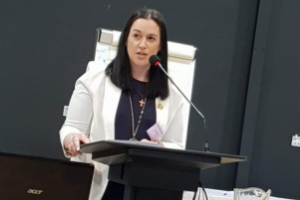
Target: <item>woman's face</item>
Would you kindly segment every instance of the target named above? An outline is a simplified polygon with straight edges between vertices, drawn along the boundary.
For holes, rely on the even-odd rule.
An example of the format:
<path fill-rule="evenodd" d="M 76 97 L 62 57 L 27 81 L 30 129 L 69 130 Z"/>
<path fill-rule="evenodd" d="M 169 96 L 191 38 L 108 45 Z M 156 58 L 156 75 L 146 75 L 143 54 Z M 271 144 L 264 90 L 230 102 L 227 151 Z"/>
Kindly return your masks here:
<path fill-rule="evenodd" d="M 154 20 L 150 19 L 146 19 L 140 18 L 136 20 L 135 20 L 130 29 L 126 44 L 129 57 L 130 61 L 132 67 L 150 67 L 149 59 L 151 55 L 156 55 L 160 49 L 160 29 L 159 27 Z"/>

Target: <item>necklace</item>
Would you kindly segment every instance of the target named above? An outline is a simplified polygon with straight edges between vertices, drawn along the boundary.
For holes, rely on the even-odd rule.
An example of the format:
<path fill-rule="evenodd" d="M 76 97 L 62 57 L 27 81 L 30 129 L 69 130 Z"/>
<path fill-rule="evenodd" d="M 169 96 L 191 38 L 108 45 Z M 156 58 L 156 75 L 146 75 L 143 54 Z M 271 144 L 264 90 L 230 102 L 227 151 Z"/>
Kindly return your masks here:
<path fill-rule="evenodd" d="M 140 107 L 143 107 L 146 102 L 145 103 L 144 98 L 142 94 L 137 90 L 139 89 L 136 89 L 137 93 L 141 96 L 141 100 L 139 101 Z"/>
<path fill-rule="evenodd" d="M 140 100 L 144 102 L 142 106 L 140 107 L 142 107 L 139 118 L 136 128 L 134 128 L 134 115 L 133 106 L 132 99 L 130 93 L 131 92 L 128 92 L 130 104 L 131 113 L 132 123 L 132 138 L 129 140 L 135 141 L 136 139 L 136 135 L 141 121 L 143 113 L 144 113 L 145 105 L 146 105 L 147 97 L 145 97 L 145 101 L 142 100 Z M 140 104 L 141 106 L 141 103 Z"/>

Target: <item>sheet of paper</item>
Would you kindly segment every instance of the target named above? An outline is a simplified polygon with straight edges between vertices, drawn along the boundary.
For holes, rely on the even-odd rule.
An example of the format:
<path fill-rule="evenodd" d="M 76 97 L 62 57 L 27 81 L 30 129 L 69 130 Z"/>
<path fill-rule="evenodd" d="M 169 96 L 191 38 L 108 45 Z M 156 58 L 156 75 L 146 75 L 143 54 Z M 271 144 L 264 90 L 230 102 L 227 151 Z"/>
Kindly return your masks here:
<path fill-rule="evenodd" d="M 162 139 L 163 133 L 161 129 L 161 128 L 157 122 L 156 124 L 155 124 L 147 130 L 147 132 L 149 136 L 152 141 L 160 141 Z"/>
<path fill-rule="evenodd" d="M 96 51 L 95 56 L 95 60 L 108 60 L 110 55 L 110 51 L 109 46 L 105 44 L 97 43 Z"/>

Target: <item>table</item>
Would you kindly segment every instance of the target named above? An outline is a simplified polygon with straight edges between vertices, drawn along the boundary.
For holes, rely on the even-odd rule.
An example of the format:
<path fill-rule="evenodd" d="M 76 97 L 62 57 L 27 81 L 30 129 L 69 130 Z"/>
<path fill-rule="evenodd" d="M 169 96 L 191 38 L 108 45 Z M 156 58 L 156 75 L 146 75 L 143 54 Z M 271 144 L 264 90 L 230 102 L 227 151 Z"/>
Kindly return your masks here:
<path fill-rule="evenodd" d="M 234 192 L 232 191 L 221 190 L 213 189 L 206 188 L 205 190 L 206 190 L 209 200 L 233 200 Z M 192 200 L 193 198 L 194 192 L 190 192 L 186 191 L 183 196 L 183 200 Z M 198 192 L 196 200 L 198 200 L 198 196 L 200 192 L 200 200 L 205 200 L 205 198 L 203 192 L 201 188 L 198 188 Z M 270 200 L 291 200 L 293 199 L 280 198 L 271 196 L 269 199 Z"/>

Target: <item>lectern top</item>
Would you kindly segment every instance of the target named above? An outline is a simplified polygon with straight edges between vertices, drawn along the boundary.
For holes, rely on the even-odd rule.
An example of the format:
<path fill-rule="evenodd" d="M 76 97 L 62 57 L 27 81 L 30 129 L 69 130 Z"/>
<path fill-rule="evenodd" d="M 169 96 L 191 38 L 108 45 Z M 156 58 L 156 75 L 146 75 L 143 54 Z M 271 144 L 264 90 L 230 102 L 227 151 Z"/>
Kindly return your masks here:
<path fill-rule="evenodd" d="M 82 145 L 80 151 L 83 153 L 93 153 L 93 159 L 104 163 L 105 164 L 113 164 L 111 163 L 106 163 L 107 157 L 111 156 L 122 155 L 123 161 L 130 161 L 132 160 L 127 158 L 130 157 L 130 158 L 139 156 L 140 157 L 144 156 L 145 157 L 154 159 L 181 160 L 190 160 L 190 162 L 199 162 L 199 158 L 205 162 L 210 162 L 206 160 L 214 160 L 214 163 L 219 165 L 220 164 L 240 162 L 247 160 L 245 156 L 224 154 L 220 153 L 212 152 L 207 152 L 191 150 L 175 149 L 166 148 L 162 148 L 155 144 L 155 145 L 148 143 L 144 143 L 136 141 L 118 140 L 107 140 L 105 141 L 100 141 Z"/>

